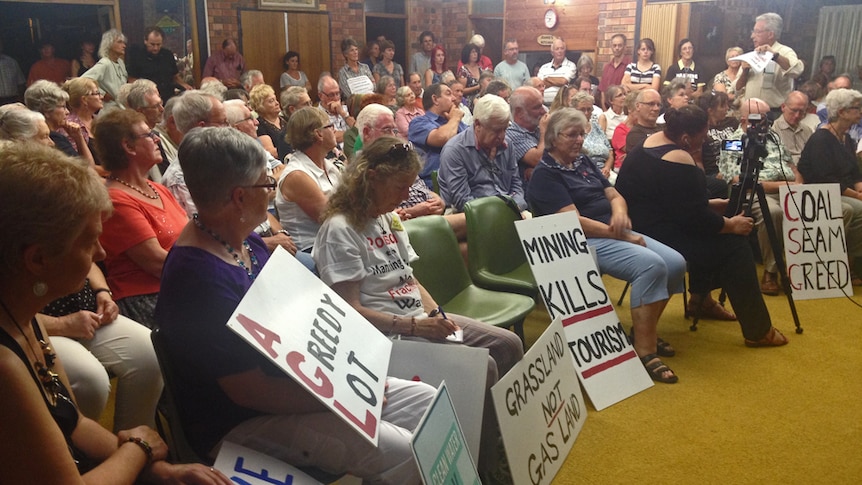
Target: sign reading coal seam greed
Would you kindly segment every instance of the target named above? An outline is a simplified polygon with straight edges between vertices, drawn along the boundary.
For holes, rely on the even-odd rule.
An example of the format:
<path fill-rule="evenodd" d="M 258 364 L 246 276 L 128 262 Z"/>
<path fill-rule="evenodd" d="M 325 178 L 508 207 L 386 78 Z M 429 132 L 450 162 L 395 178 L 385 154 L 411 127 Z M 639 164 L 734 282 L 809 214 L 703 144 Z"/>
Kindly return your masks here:
<path fill-rule="evenodd" d="M 391 348 L 391 342 L 347 303 L 282 248 L 278 247 L 235 311 L 228 323 L 230 328 L 272 361 L 373 444 L 377 445 L 377 433 L 382 407 L 385 382 Z"/>
<path fill-rule="evenodd" d="M 237 444 L 230 442 L 223 442 L 213 467 L 224 473 L 233 483 L 241 485 L 320 485 L 320 482 L 310 477 L 295 467 L 269 456 Z"/>
<path fill-rule="evenodd" d="M 624 328 L 617 317 L 588 247 L 588 242 L 575 211 L 515 222 L 516 228 L 542 298 L 552 318 L 560 317 L 571 353 L 580 379 L 587 393 L 598 411 L 653 385 L 634 349 L 626 338 Z"/>
<path fill-rule="evenodd" d="M 492 387 L 492 395 L 511 470 L 515 484 L 549 484 L 557 473 L 572 447 L 587 417 L 587 411 L 578 381 L 572 359 L 567 356 L 567 344 L 559 315 L 526 354 L 523 359 Z"/>
<path fill-rule="evenodd" d="M 795 300 L 808 299 L 842 297 L 846 294 L 853 294 L 847 255 L 846 237 L 843 222 L 840 188 L 838 184 L 806 184 L 802 185 L 781 186 L 779 194 L 784 216 L 782 227 L 788 274 Z"/>

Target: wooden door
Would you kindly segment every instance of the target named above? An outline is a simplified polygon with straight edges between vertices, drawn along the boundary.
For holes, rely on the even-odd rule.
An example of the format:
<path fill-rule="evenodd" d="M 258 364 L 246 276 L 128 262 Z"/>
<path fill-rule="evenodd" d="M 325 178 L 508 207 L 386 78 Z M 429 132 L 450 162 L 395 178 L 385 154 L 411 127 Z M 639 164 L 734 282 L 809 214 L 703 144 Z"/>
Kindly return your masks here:
<path fill-rule="evenodd" d="M 312 84 L 312 89 L 309 94 L 313 101 L 317 99 L 316 86 L 320 72 L 329 70 L 331 56 L 329 48 L 330 37 L 328 13 L 267 12 L 241 10 L 240 34 L 242 51 L 248 69 L 257 69 L 263 72 L 265 81 L 278 93 L 280 89 L 279 79 L 283 71 L 282 60 L 285 53 L 289 50 L 297 51 L 300 55 L 300 69 L 305 72 Z"/>

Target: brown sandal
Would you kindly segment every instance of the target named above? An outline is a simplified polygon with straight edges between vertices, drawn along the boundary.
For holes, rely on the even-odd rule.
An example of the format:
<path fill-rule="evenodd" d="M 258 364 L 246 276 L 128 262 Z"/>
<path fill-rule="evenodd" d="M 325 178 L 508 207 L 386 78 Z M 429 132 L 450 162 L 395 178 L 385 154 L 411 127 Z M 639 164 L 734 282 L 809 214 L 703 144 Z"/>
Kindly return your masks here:
<path fill-rule="evenodd" d="M 788 339 L 778 330 L 774 327 L 770 327 L 770 328 L 766 335 L 759 340 L 754 341 L 754 340 L 745 339 L 745 345 L 752 348 L 761 347 L 774 347 L 786 345 L 788 343 Z"/>
<path fill-rule="evenodd" d="M 737 320 L 736 315 L 726 309 L 720 304 L 712 298 L 704 299 L 699 301 L 692 297 L 689 301 L 686 317 L 694 317 L 701 319 L 728 321 L 733 321 Z"/>

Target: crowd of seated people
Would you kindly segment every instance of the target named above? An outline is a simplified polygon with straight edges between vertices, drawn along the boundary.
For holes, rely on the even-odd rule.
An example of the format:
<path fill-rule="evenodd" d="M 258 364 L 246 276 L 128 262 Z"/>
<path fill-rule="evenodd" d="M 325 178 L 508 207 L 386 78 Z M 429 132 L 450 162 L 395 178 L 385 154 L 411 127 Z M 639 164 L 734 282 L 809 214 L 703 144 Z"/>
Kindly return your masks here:
<path fill-rule="evenodd" d="M 479 34 L 462 47 L 457 64 L 429 31 L 419 34 L 419 49 L 404 67 L 394 61 L 394 43 L 381 37 L 363 45 L 349 37 L 340 42 L 345 65 L 331 74 L 301 71 L 297 51 L 286 52 L 277 91 L 243 57 L 232 38 L 208 59 L 198 90 L 183 82 L 165 103 L 155 79 L 129 77 L 149 70 L 126 66 L 127 38 L 115 28 L 104 33 L 97 58 L 87 41 L 63 86 L 47 77 L 53 54 L 46 48 L 17 104 L 0 106 L 0 144 L 15 147 L 2 156 L 3 164 L 55 157 L 38 177 L 61 170 L 80 194 L 88 216 L 64 224 L 76 263 L 74 275 L 22 299 L 4 285 L 0 357 L 7 371 L 22 383 L 31 377 L 20 369 L 20 360 L 48 360 L 26 346 L 33 336 L 48 335 L 65 366 L 54 402 L 74 392 L 77 404 L 58 423 L 76 460 L 80 451 L 99 450 L 78 464 L 81 474 L 117 466 L 128 483 L 140 474 L 155 481 L 181 478 L 187 483 L 224 483 L 225 477 L 210 469 L 164 463 L 164 444 L 150 429 L 162 383 L 149 338 L 150 328 L 163 327 L 171 340 L 171 357 L 184 364 L 181 378 L 209 398 L 189 392 L 180 397 L 206 417 L 193 445 L 206 456 L 224 436 L 250 444 L 259 435 L 271 441 L 265 450 L 290 462 L 394 484 L 417 481 L 405 439 L 427 405 L 431 389 L 391 379 L 392 398 L 387 406 L 406 410 L 385 423 L 395 453 L 382 457 L 346 436 L 351 434 L 285 377 L 275 377 L 270 364 L 233 342 L 223 324 L 275 247 L 285 248 L 385 333 L 437 341 L 457 327 L 465 329 L 465 344 L 490 348 L 489 386 L 521 357 L 523 350 L 514 334 L 457 316 L 434 315 L 436 305 L 409 270 L 415 256 L 407 239 L 381 254 L 352 246 L 378 231 L 403 232 L 398 221 L 432 214 L 445 217 L 469 259 L 464 207 L 471 199 L 499 195 L 511 198 L 524 218 L 574 210 L 597 250 L 600 270 L 632 283 L 632 339 L 645 368 L 655 381 L 674 383 L 679 377 L 660 359 L 676 352 L 656 334 L 662 311 L 689 271 L 690 313 L 701 318 L 739 321 L 747 347 L 783 346 L 788 340 L 773 326 L 761 295 L 780 295 L 776 261 L 763 222 L 767 214 L 780 225 L 777 190 L 786 183 L 837 183 L 841 187 L 843 216 L 854 285 L 862 284 L 862 176 L 856 159 L 862 148 L 862 94 L 852 89 L 852 76 L 835 73 L 835 58 L 824 57 L 810 81 L 792 90 L 790 80 L 799 78 L 804 65 L 789 46 L 780 45 L 781 17 L 766 13 L 755 20 L 753 49 L 773 53 L 774 80 L 732 58 L 747 49 L 728 48 L 726 70 L 709 74 L 695 61 L 693 41 L 683 38 L 671 66 L 655 63 L 655 42 L 645 37 L 632 47 L 622 33 L 612 37 L 613 57 L 599 74 L 590 55 L 569 59 L 564 38 L 554 38 L 547 61 L 532 78 L 518 56 L 517 40 L 509 39 L 496 70 Z M 742 138 L 751 114 L 773 121 L 761 178 L 770 203 L 750 216 L 722 217 L 729 186 L 738 180 L 738 153 L 724 150 L 724 141 Z M 321 440 L 338 440 L 353 451 L 348 461 L 333 462 L 325 453 L 306 455 L 280 436 L 322 426 L 329 431 Z M 413 306 L 396 308 L 386 292 L 394 285 L 364 271 L 376 259 L 399 258 L 404 274 L 388 276 L 410 284 Z M 106 405 L 110 374 L 118 380 L 113 443 L 101 431 L 79 438 L 73 423 L 90 432 Z M 494 414 L 486 408 L 480 469 L 493 475 L 499 465 Z M 64 438 L 42 416 L 14 427 L 32 426 L 58 443 Z M 247 398 L 265 392 L 291 393 L 291 398 L 275 408 Z M 54 449 L 41 451 L 58 471 L 73 468 L 71 458 Z M 156 55 L 157 31 L 150 29 L 135 63 Z M 764 265 L 760 280 L 746 236 L 755 230 Z M 103 177 L 100 190 L 85 185 L 76 169 Z M 26 245 L 42 246 L 54 242 L 33 228 Z M 197 358 L 223 353 L 224 366 L 201 366 Z M 729 294 L 732 312 L 711 298 L 717 287 Z M 223 291 L 225 281 L 234 289 L 213 307 L 213 291 Z M 18 260 L 9 262 L 16 275 L 32 270 Z M 20 398 L 44 404 L 21 384 Z M 54 218 L 60 201 L 48 200 L 44 209 Z M 223 403 L 227 411 L 200 408 L 211 401 Z M 35 176 L 11 171 L 11 180 Z M 628 257 L 640 262 L 627 267 L 619 261 Z M 308 94 L 317 79 L 317 101 Z"/>

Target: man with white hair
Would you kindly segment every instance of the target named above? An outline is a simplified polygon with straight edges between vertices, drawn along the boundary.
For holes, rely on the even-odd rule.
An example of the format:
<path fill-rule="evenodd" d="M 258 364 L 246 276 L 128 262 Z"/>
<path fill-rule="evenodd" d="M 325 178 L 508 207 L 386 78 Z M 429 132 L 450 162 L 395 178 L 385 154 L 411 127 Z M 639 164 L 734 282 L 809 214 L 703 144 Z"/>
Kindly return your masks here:
<path fill-rule="evenodd" d="M 758 179 L 766 194 L 767 209 L 776 231 L 776 239 L 780 246 L 783 241 L 782 230 L 783 213 L 779 199 L 779 188 L 786 184 L 798 184 L 801 180 L 789 152 L 782 143 L 779 135 L 770 129 L 765 146 L 768 154 L 763 157 Z M 780 289 L 778 283 L 776 259 L 769 238 L 760 204 L 755 197 L 755 203 L 751 209 L 754 220 L 764 267 L 764 272 L 761 281 L 761 292 L 767 295 L 778 296 Z M 768 123 L 765 116 L 771 109 L 766 102 L 757 98 L 750 98 L 747 102 L 743 103 L 740 110 L 741 120 L 739 128 L 728 137 L 732 140 L 740 140 L 749 128 L 749 114 L 759 114 L 762 118 L 762 123 Z M 739 182 L 743 152 L 722 150 L 718 165 L 722 178 L 729 183 Z"/>
<path fill-rule="evenodd" d="M 543 81 L 545 88 L 543 95 L 545 105 L 550 106 L 561 87 L 570 83 L 577 75 L 577 65 L 566 57 L 567 48 L 566 43 L 562 38 L 555 37 L 551 46 L 552 61 L 541 66 L 536 76 Z"/>
<path fill-rule="evenodd" d="M 225 109 L 222 102 L 213 96 L 195 90 L 185 92 L 179 96 L 173 110 L 173 115 L 178 130 L 184 137 L 192 128 L 208 126 L 224 127 L 229 126 Z M 190 218 L 197 211 L 196 207 L 186 185 L 180 163 L 172 163 L 163 175 L 162 182 L 172 193 Z"/>
<path fill-rule="evenodd" d="M 442 197 L 459 212 L 463 211 L 464 205 L 472 199 L 495 195 L 506 195 L 512 197 L 522 211 L 527 207 L 521 178 L 518 173 L 518 166 L 514 151 L 507 146 L 505 139 L 510 117 L 510 109 L 508 103 L 496 95 L 487 95 L 478 99 L 474 108 L 474 121 L 473 125 L 449 140 L 443 148 L 440 159 L 439 184 Z"/>
<path fill-rule="evenodd" d="M 745 95 L 743 102 L 750 98 L 758 98 L 766 102 L 771 108 L 771 118 L 776 119 L 780 114 L 780 106 L 792 90 L 793 80 L 801 75 L 804 69 L 803 63 L 793 49 L 778 42 L 782 33 L 783 23 L 781 16 L 776 13 L 765 13 L 757 17 L 751 34 L 751 38 L 756 52 L 762 53 L 771 52 L 773 57 L 766 66 L 763 72 L 756 72 L 744 66 L 735 86 L 738 92 L 745 88 Z"/>
<path fill-rule="evenodd" d="M 265 83 L 263 73 L 259 70 L 253 69 L 245 72 L 241 75 L 240 79 L 243 89 L 250 93 L 253 88 L 258 85 Z"/>
<path fill-rule="evenodd" d="M 341 91 L 338 82 L 328 73 L 321 74 L 318 84 L 319 108 L 325 112 L 333 126 L 336 136 L 336 140 L 340 147 L 343 143 L 344 133 L 355 125 L 355 119 L 351 117 L 341 100 Z"/>

